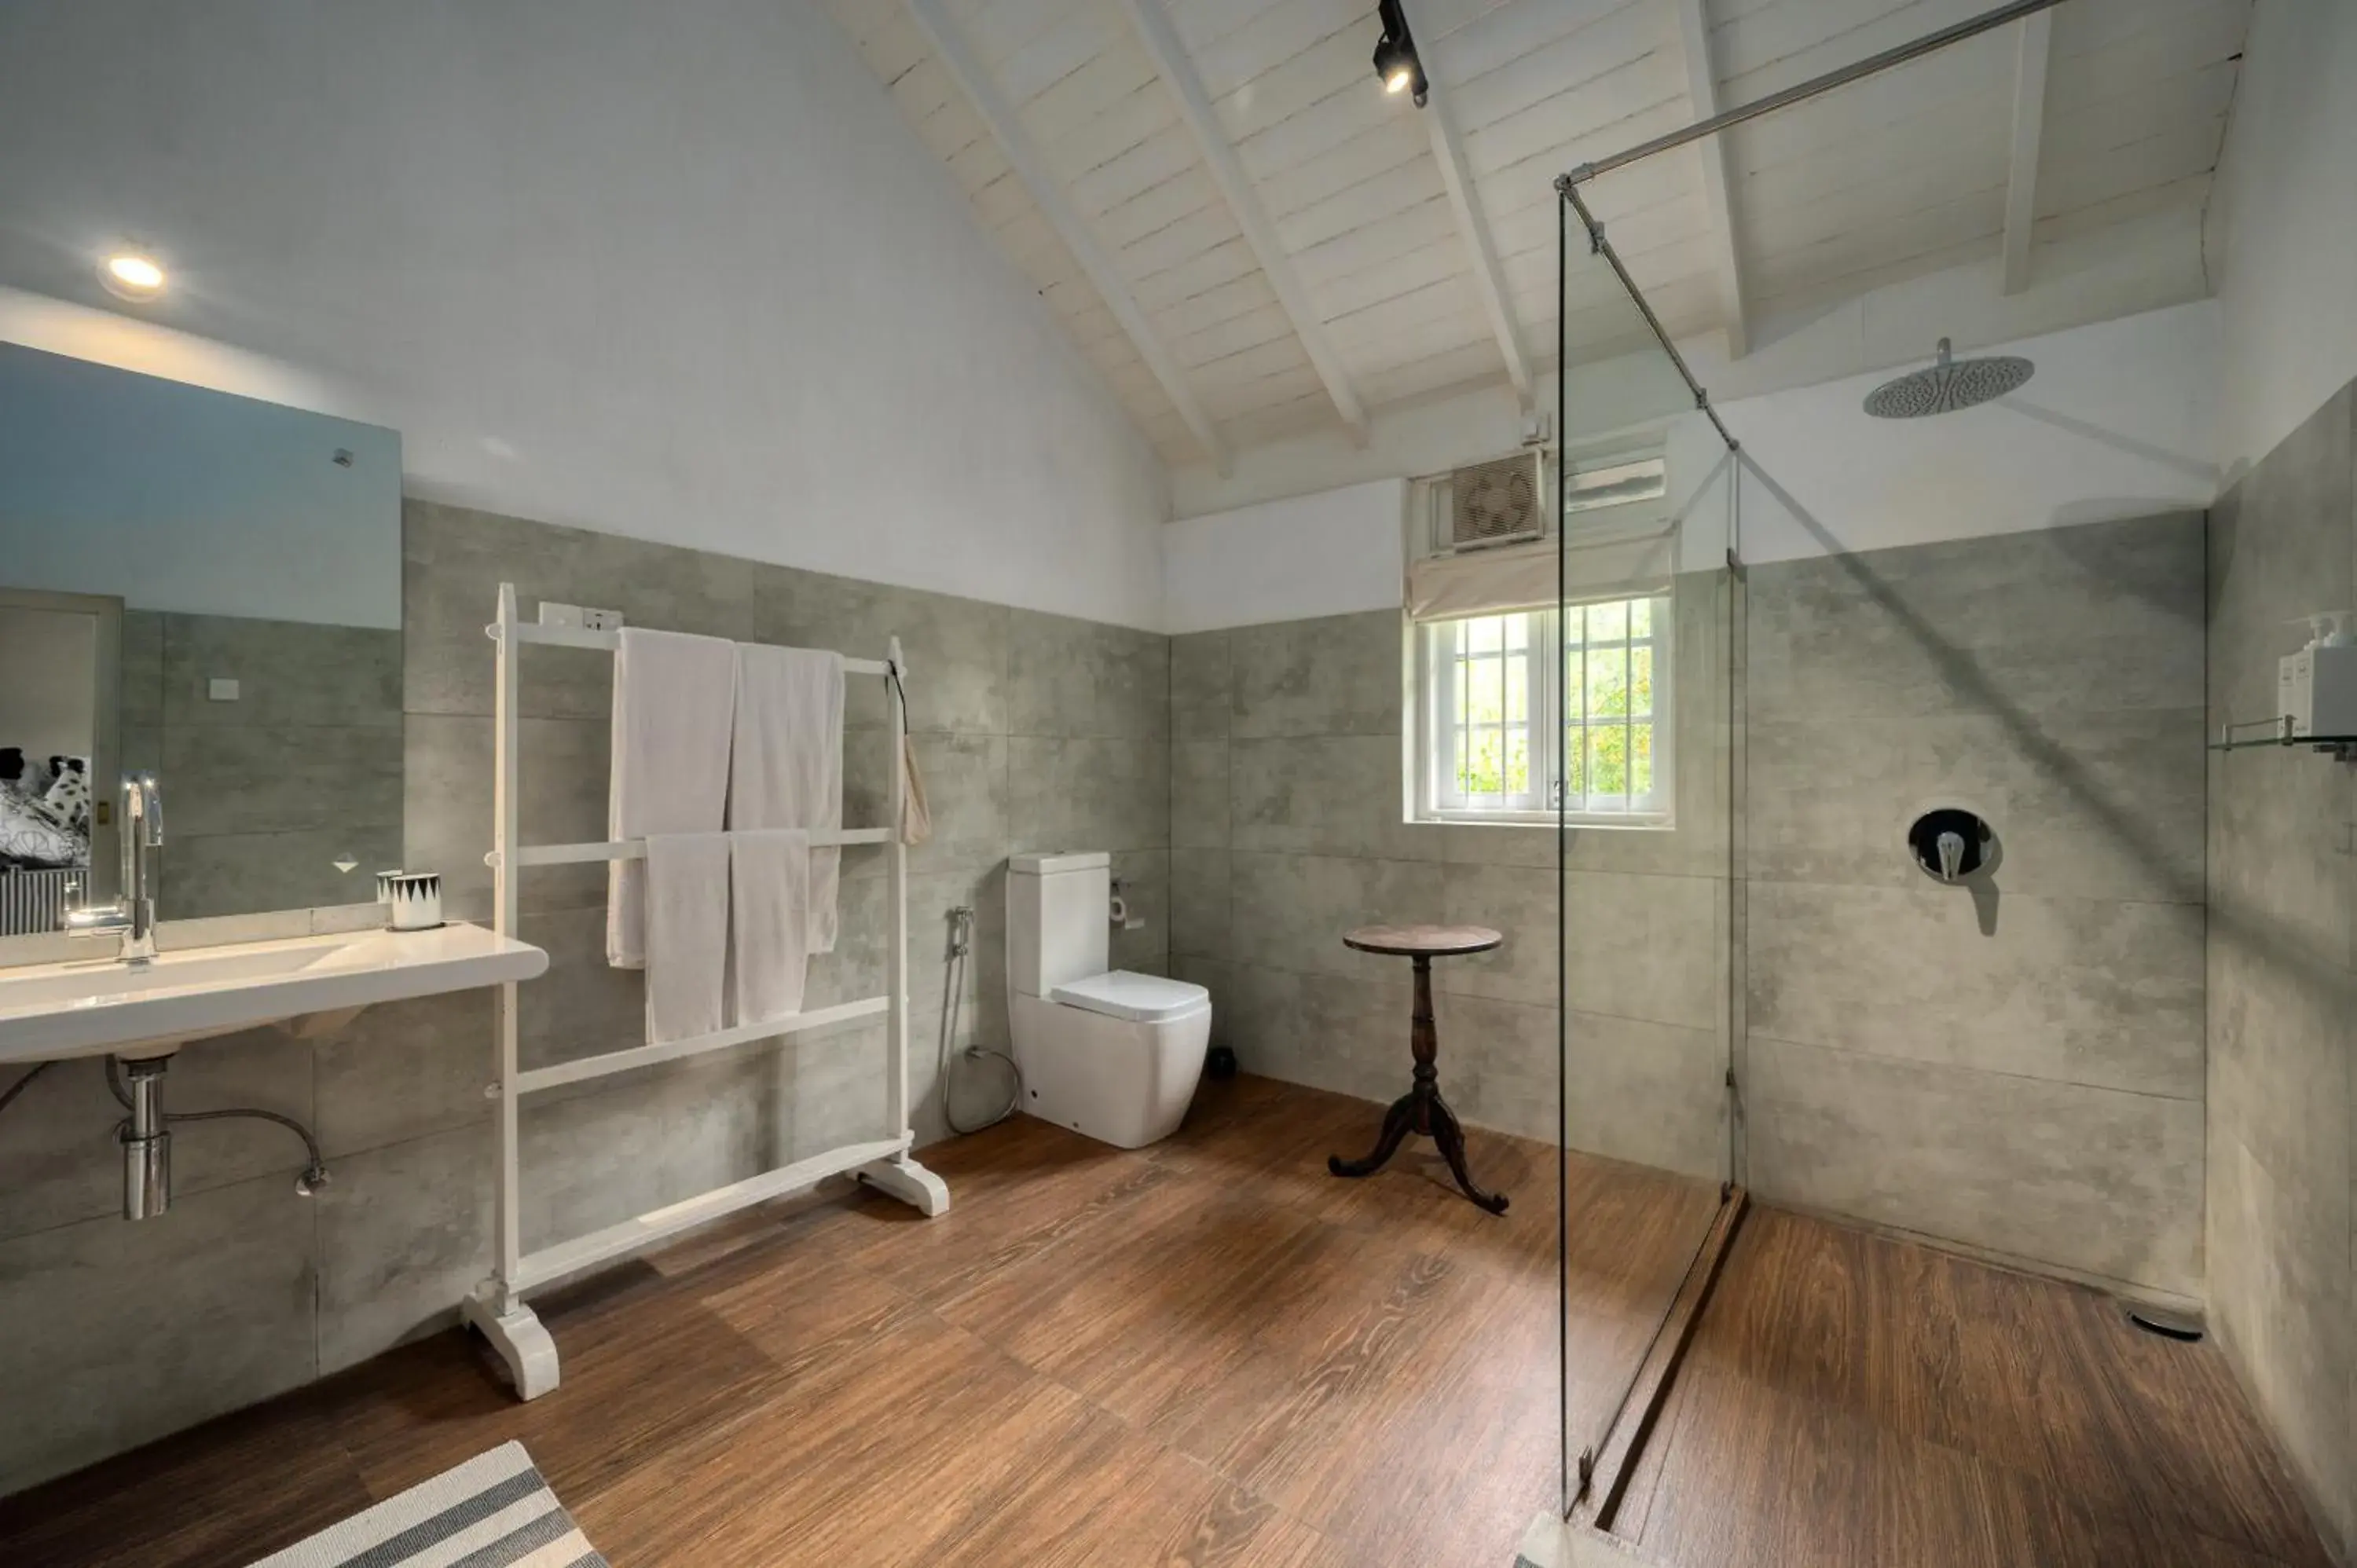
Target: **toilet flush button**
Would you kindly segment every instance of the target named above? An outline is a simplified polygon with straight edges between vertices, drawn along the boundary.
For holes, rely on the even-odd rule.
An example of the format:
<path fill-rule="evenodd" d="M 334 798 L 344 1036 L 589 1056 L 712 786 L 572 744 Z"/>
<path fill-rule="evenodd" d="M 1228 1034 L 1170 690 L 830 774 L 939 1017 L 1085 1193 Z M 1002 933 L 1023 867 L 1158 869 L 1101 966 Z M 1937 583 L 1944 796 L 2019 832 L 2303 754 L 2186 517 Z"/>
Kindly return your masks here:
<path fill-rule="evenodd" d="M 240 682 L 232 678 L 210 678 L 208 684 L 208 697 L 212 702 L 234 702 L 240 700 Z"/>

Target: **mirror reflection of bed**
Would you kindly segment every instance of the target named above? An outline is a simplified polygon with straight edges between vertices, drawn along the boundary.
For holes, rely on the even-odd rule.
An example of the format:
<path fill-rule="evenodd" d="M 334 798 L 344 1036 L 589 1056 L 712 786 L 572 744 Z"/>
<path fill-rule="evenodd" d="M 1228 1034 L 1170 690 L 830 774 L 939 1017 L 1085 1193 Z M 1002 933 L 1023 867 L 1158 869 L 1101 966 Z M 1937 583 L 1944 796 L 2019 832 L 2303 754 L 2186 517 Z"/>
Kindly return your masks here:
<path fill-rule="evenodd" d="M 105 597 L 0 588 L 0 937 L 55 929 L 68 903 L 85 888 L 95 898 L 113 892 L 112 813 L 92 809 L 103 794 L 94 781 L 113 776 L 116 749 L 121 603 Z"/>

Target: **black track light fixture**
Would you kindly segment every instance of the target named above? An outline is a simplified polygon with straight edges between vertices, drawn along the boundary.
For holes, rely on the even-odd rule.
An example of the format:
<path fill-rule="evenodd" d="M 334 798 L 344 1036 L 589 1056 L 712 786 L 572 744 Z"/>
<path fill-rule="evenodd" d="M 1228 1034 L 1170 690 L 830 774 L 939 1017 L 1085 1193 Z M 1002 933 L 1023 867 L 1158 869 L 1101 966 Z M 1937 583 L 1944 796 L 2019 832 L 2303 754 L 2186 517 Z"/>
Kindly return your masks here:
<path fill-rule="evenodd" d="M 1400 0 L 1380 0 L 1379 14 L 1384 31 L 1372 57 L 1378 75 L 1387 92 L 1412 91 L 1414 102 L 1420 108 L 1427 102 L 1428 82 Z"/>

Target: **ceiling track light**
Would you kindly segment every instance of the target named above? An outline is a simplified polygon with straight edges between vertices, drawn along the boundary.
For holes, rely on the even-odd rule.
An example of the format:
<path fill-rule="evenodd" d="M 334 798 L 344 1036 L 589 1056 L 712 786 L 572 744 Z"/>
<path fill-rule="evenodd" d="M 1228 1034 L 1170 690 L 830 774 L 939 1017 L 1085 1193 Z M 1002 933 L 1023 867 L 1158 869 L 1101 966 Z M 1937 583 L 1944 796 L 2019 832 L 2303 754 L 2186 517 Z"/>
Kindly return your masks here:
<path fill-rule="evenodd" d="M 1414 103 L 1420 108 L 1426 103 L 1429 85 L 1400 0 L 1380 0 L 1379 15 L 1384 31 L 1372 55 L 1374 68 L 1387 92 L 1412 91 Z"/>

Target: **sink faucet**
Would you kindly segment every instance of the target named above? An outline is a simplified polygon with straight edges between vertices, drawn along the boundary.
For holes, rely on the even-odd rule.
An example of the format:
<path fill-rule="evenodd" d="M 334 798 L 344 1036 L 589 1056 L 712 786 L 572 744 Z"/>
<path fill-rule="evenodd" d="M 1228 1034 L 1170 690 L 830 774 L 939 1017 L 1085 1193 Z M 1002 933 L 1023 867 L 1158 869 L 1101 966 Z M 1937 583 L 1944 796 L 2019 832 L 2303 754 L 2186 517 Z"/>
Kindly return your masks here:
<path fill-rule="evenodd" d="M 102 906 L 78 905 L 66 913 L 65 929 L 70 935 L 88 937 L 113 934 L 120 936 L 119 960 L 139 965 L 156 957 L 155 937 L 156 869 L 153 853 L 162 847 L 164 837 L 159 786 L 151 775 L 126 775 L 122 781 L 123 815 L 121 835 L 122 897 L 116 904 Z"/>

